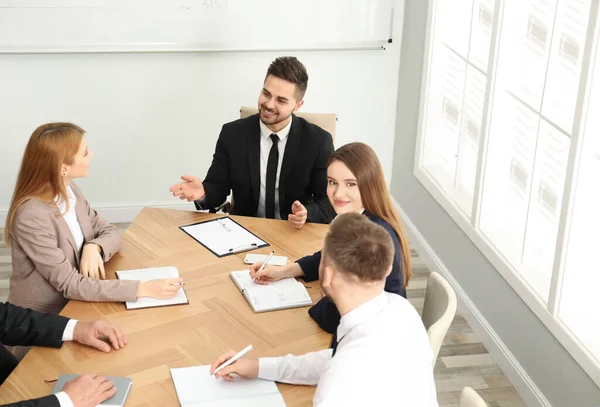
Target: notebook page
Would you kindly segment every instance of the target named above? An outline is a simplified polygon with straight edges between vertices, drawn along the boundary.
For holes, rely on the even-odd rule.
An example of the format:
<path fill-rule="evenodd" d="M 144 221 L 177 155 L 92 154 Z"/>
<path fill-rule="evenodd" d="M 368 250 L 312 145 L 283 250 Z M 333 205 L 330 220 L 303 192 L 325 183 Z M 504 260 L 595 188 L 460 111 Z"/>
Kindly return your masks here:
<path fill-rule="evenodd" d="M 277 387 L 274 382 L 257 379 L 249 380 L 237 377 L 232 383 L 224 380 L 218 380 L 209 375 L 210 365 L 171 369 L 171 373 L 180 404 L 184 406 L 209 406 L 213 407 L 246 406 L 283 407 L 285 404 Z"/>
<path fill-rule="evenodd" d="M 308 293 L 302 284 L 294 281 L 294 286 L 282 286 L 272 289 L 263 289 L 254 287 L 247 291 L 247 295 L 253 303 L 256 312 L 289 308 L 301 305 L 309 305 L 313 303 Z"/>
<path fill-rule="evenodd" d="M 247 230 L 235 222 L 228 218 L 224 218 L 216 220 L 182 227 L 181 228 L 209 249 L 218 255 L 230 254 L 230 249 L 237 250 L 247 248 L 254 244 L 258 247 L 266 245 L 266 242 L 255 236 Z"/>
<path fill-rule="evenodd" d="M 178 278 L 179 274 L 177 268 L 173 267 L 160 267 L 156 268 L 152 268 L 117 271 L 118 278 L 122 280 L 128 280 L 147 281 L 157 279 Z M 173 298 L 164 300 L 146 297 L 138 298 L 137 301 L 132 302 L 130 301 L 126 302 L 127 309 L 134 309 L 172 305 L 183 304 L 188 304 L 188 299 L 183 288 L 180 288 L 177 293 Z"/>

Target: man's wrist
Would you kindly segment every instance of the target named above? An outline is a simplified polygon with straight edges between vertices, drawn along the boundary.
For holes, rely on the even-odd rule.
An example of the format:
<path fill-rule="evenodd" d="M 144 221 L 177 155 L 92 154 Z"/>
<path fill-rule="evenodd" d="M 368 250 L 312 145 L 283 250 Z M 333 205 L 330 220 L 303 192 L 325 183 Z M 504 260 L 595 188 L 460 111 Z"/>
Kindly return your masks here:
<path fill-rule="evenodd" d="M 72 401 L 67 393 L 63 391 L 59 392 L 54 395 L 57 397 L 60 407 L 74 407 L 74 405 Z"/>
<path fill-rule="evenodd" d="M 74 319 L 70 319 L 67 323 L 67 324 L 63 332 L 62 341 L 72 341 L 74 338 L 75 327 L 79 321 Z"/>

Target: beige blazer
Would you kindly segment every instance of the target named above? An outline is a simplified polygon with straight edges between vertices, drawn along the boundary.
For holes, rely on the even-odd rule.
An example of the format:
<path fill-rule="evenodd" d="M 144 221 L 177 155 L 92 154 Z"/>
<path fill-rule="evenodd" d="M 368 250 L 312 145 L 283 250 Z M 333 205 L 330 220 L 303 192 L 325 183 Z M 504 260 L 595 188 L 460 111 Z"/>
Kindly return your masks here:
<path fill-rule="evenodd" d="M 85 301 L 136 301 L 139 281 L 103 280 L 83 277 L 78 271 L 81 253 L 77 251 L 75 241 L 69 228 L 56 206 L 50 206 L 37 199 L 30 199 L 22 205 L 16 213 L 11 244 L 13 271 L 10 278 L 10 290 L 8 301 L 16 305 L 33 309 L 42 312 L 58 314 L 70 299 Z M 76 198 L 76 215 L 84 235 L 84 243 L 97 243 L 102 249 L 104 262 L 108 261 L 120 249 L 121 239 L 115 227 L 100 217 L 91 207 L 76 185 L 70 184 Z"/>

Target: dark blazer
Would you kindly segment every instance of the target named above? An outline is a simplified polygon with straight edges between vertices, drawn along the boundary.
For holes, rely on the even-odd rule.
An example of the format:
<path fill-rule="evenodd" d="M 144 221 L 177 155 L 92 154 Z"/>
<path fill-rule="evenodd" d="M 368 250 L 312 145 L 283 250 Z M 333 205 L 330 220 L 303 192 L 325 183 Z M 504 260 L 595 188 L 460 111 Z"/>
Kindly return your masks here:
<path fill-rule="evenodd" d="M 406 290 L 404 286 L 404 275 L 402 259 L 402 253 L 399 239 L 392 227 L 382 219 L 365 211 L 364 214 L 372 221 L 386 229 L 392 238 L 395 250 L 393 262 L 392 270 L 385 283 L 385 291 L 401 295 L 402 297 L 406 298 Z M 335 333 L 341 318 L 336 306 L 327 297 L 323 297 L 319 302 L 309 309 L 309 314 L 319 325 L 324 330 L 329 333 Z M 321 252 L 319 251 L 310 256 L 302 258 L 297 261 L 304 273 L 303 277 L 305 281 L 313 281 L 319 278 L 318 271 L 321 258 Z"/>
<path fill-rule="evenodd" d="M 203 182 L 206 195 L 204 199 L 195 202 L 197 209 L 212 209 L 221 205 L 232 190 L 235 203 L 231 215 L 256 216 L 259 202 L 260 184 L 260 139 L 261 135 L 259 114 L 228 123 L 223 126 L 217 142 L 211 166 Z M 294 115 L 285 149 L 280 173 L 279 188 L 279 202 L 281 219 L 287 220 L 294 201 L 299 200 L 307 209 L 308 213 L 307 222 L 329 223 L 335 215 L 326 194 L 327 182 L 326 169 L 328 160 L 334 149 L 331 135 L 319 127 Z"/>
<path fill-rule="evenodd" d="M 69 319 L 58 315 L 44 314 L 7 303 L 0 303 L 0 349 L 0 384 L 8 377 L 17 364 L 17 360 L 11 353 L 7 351 L 4 345 L 15 346 L 42 346 L 58 348 L 62 347 L 62 336 Z M 52 395 L 37 399 L 8 404 L 8 406 L 29 407 L 59 407 L 58 399 Z"/>

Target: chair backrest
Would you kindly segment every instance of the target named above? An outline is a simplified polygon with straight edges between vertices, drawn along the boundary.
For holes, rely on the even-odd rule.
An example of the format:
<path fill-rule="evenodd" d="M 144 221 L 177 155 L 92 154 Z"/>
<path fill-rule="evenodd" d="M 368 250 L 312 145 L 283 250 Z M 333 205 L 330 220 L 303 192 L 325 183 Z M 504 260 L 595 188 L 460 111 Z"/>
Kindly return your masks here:
<path fill-rule="evenodd" d="M 488 407 L 484 400 L 470 387 L 466 386 L 462 391 L 458 406 L 459 407 Z"/>
<path fill-rule="evenodd" d="M 438 273 L 432 272 L 428 279 L 422 315 L 422 319 L 428 334 L 434 357 L 432 362 L 434 367 L 441 346 L 445 336 L 455 316 L 457 307 L 457 302 L 455 292 L 447 281 Z"/>
<path fill-rule="evenodd" d="M 320 127 L 331 134 L 331 135 L 335 143 L 335 136 L 337 117 L 335 114 L 329 113 L 315 113 L 297 112 L 296 115 Z M 258 109 L 254 107 L 242 106 L 240 110 L 240 118 L 244 118 L 258 113 Z"/>

